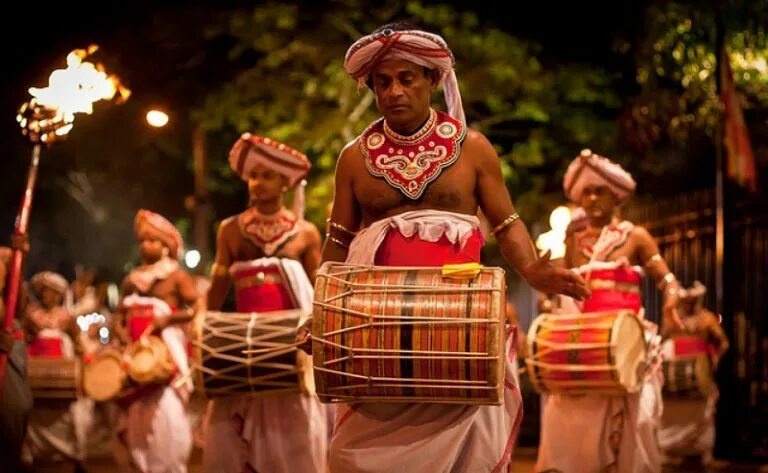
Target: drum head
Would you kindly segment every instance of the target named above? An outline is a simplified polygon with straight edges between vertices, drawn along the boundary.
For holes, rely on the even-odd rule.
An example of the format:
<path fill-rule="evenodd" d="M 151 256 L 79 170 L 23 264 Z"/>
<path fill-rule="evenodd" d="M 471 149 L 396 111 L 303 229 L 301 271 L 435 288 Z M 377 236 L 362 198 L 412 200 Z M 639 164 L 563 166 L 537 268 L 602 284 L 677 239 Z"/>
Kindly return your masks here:
<path fill-rule="evenodd" d="M 85 366 L 83 376 L 83 388 L 87 396 L 96 401 L 106 401 L 114 398 L 119 394 L 123 387 L 125 381 L 126 375 L 122 365 L 122 356 L 117 350 L 109 349 L 98 354 L 94 360 Z"/>
<path fill-rule="evenodd" d="M 129 376 L 135 381 L 139 383 L 146 383 L 164 381 L 170 376 L 171 368 L 169 361 L 170 357 L 168 350 L 163 341 L 157 337 L 151 336 L 147 338 L 148 343 L 141 342 L 137 342 L 130 346 L 128 350 L 130 360 L 128 372 Z"/>
<path fill-rule="evenodd" d="M 611 336 L 611 341 L 614 346 L 614 356 L 620 384 L 626 388 L 628 392 L 637 392 L 642 385 L 647 349 L 642 325 L 633 312 L 627 311 L 619 314 L 615 320 Z"/>

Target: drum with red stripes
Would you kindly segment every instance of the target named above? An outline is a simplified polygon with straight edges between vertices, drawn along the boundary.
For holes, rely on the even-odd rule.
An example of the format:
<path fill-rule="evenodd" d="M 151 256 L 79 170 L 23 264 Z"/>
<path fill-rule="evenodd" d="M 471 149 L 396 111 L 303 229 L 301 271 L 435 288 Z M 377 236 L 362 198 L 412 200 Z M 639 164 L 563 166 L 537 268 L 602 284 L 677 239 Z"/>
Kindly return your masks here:
<path fill-rule="evenodd" d="M 439 268 L 361 266 L 327 262 L 318 273 L 315 286 L 312 339 L 317 394 L 323 402 L 423 402 L 469 404 L 499 404 L 503 401 L 505 314 L 505 272 L 499 268 L 481 268 L 477 274 L 461 278 L 447 278 Z"/>
<path fill-rule="evenodd" d="M 575 394 L 585 393 L 615 395 L 637 392 L 641 387 L 646 364 L 646 343 L 642 325 L 634 311 L 621 309 L 597 312 L 570 314 L 541 314 L 533 322 L 528 332 L 529 356 L 526 360 L 527 367 L 535 388 L 540 392 Z"/>

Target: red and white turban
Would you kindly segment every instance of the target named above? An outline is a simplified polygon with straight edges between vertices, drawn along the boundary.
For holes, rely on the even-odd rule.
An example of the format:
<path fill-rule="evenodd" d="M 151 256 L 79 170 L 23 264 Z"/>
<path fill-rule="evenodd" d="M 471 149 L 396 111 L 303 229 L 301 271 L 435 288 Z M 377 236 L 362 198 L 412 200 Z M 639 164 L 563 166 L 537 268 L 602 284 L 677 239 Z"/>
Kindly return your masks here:
<path fill-rule="evenodd" d="M 64 277 L 57 273 L 49 271 L 43 271 L 35 274 L 30 280 L 33 290 L 39 295 L 43 288 L 46 287 L 63 296 L 65 296 L 69 288 L 69 284 Z"/>
<path fill-rule="evenodd" d="M 417 30 L 396 31 L 389 29 L 360 38 L 348 50 L 345 57 L 345 68 L 348 74 L 362 84 L 366 82 L 369 76 L 379 63 L 385 60 L 405 60 L 430 69 L 437 70 L 440 75 L 439 82 L 443 85 L 448 115 L 466 124 L 458 83 L 454 69 L 455 61 L 453 54 L 442 37 L 433 33 Z"/>
<path fill-rule="evenodd" d="M 619 165 L 606 158 L 593 153 L 588 149 L 584 149 L 570 164 L 565 175 L 563 185 L 566 196 L 574 202 L 579 202 L 584 188 L 588 186 L 606 186 L 622 201 L 634 193 L 636 184 L 632 176 Z"/>
<path fill-rule="evenodd" d="M 301 180 L 305 178 L 312 166 L 306 155 L 289 146 L 269 138 L 253 135 L 245 132 L 237 141 L 232 148 L 229 155 L 229 162 L 231 167 L 241 179 L 247 180 L 251 170 L 257 163 L 265 166 L 287 177 L 291 187 L 296 186 Z"/>
<path fill-rule="evenodd" d="M 296 193 L 294 197 L 293 211 L 299 218 L 303 218 L 304 208 L 304 188 L 306 184 L 305 178 L 311 168 L 311 163 L 306 155 L 289 146 L 266 137 L 261 137 L 245 132 L 236 142 L 230 152 L 229 157 L 230 166 L 240 178 L 247 181 L 250 172 L 254 165 L 261 164 L 288 178 L 290 187 L 296 187 Z"/>
<path fill-rule="evenodd" d="M 137 239 L 141 240 L 149 238 L 159 240 L 167 247 L 174 258 L 179 258 L 183 250 L 183 240 L 180 233 L 172 223 L 160 215 L 147 210 L 142 209 L 137 212 L 135 219 L 134 228 Z"/>

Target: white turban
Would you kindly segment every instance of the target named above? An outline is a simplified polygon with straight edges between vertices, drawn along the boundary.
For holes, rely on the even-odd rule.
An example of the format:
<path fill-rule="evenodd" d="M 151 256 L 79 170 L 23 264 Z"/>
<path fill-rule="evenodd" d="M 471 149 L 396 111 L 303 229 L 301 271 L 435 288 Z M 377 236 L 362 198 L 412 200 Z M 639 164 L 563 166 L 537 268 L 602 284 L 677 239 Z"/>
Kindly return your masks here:
<path fill-rule="evenodd" d="M 563 185 L 566 196 L 574 202 L 579 202 L 584 188 L 591 185 L 606 186 L 622 201 L 634 193 L 636 184 L 632 176 L 619 165 L 606 158 L 593 153 L 590 149 L 585 149 L 570 164 L 565 175 Z"/>
<path fill-rule="evenodd" d="M 35 274 L 30 280 L 33 290 L 39 295 L 43 287 L 46 287 L 63 296 L 68 292 L 69 285 L 64 277 L 57 273 L 49 271 L 44 271 Z"/>
<path fill-rule="evenodd" d="M 437 70 L 440 74 L 439 83 L 443 85 L 448 114 L 462 123 L 466 123 L 456 75 L 453 67 L 455 63 L 453 55 L 444 39 L 438 35 L 418 30 L 397 31 L 389 29 L 372 34 L 359 39 L 348 50 L 345 57 L 345 68 L 348 74 L 362 84 L 366 82 L 368 77 L 376 66 L 382 61 L 395 59 L 405 60 L 430 69 Z"/>

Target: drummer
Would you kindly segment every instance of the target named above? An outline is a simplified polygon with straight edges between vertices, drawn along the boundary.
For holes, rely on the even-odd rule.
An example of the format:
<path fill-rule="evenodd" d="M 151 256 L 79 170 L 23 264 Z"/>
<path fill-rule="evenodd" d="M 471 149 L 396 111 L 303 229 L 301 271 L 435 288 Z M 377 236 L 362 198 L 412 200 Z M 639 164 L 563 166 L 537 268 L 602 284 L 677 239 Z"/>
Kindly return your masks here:
<path fill-rule="evenodd" d="M 382 117 L 372 123 L 363 133 L 343 149 L 337 162 L 333 206 L 323 253 L 324 260 L 383 266 L 440 266 L 450 263 L 478 264 L 484 242 L 477 213 L 480 208 L 491 223 L 505 258 L 534 288 L 580 296 L 588 294 L 580 278 L 565 270 L 552 268 L 547 258 L 537 258 L 525 225 L 521 222 L 505 187 L 496 151 L 484 135 L 467 127 L 455 72 L 453 54 L 442 37 L 406 24 L 387 24 L 355 42 L 348 50 L 344 67 L 355 81 L 370 88 Z M 438 405 L 424 403 L 341 405 L 330 449 L 330 469 L 335 472 L 367 471 L 450 472 L 500 471 L 508 465 L 522 413 L 521 396 L 508 363 L 506 369 L 503 406 Z M 442 85 L 448 113 L 431 108 L 432 94 Z"/>
<path fill-rule="evenodd" d="M 179 324 L 191 320 L 197 308 L 199 298 L 193 278 L 179 266 L 178 260 L 183 250 L 183 242 L 180 233 L 168 220 L 148 210 L 138 210 L 133 227 L 140 245 L 141 265 L 129 273 L 123 281 L 121 291 L 122 298 L 115 315 L 118 319 L 116 330 L 125 343 L 134 343 L 151 334 L 159 335 L 166 346 L 175 365 L 175 374 L 167 383 L 142 385 L 123 396 L 118 402 L 122 406 L 118 415 L 116 433 L 121 445 L 129 451 L 127 457 L 133 469 L 146 472 L 185 472 L 192 444 L 191 430 L 186 417 L 187 404 L 192 390 L 192 382 L 187 356 L 187 341 L 185 332 Z M 115 456 L 118 461 L 126 458 L 125 451 L 116 451 Z"/>
<path fill-rule="evenodd" d="M 586 149 L 570 163 L 564 179 L 564 189 L 568 198 L 583 208 L 587 218 L 586 225 L 580 226 L 567 235 L 564 262 L 587 281 L 592 295 L 581 304 L 581 311 L 588 312 L 617 309 L 633 309 L 642 319 L 642 307 L 639 286 L 644 268 L 653 279 L 664 296 L 663 311 L 666 325 L 679 327 L 680 321 L 677 312 L 679 284 L 662 257 L 654 240 L 647 230 L 619 217 L 618 208 L 634 193 L 636 184 L 631 175 L 615 163 Z M 573 396 L 554 394 L 548 396 L 543 412 L 541 436 L 536 471 L 643 471 L 654 472 L 661 471 L 661 459 L 656 437 L 662 403 L 660 393 L 661 379 L 660 370 L 649 370 L 641 391 L 632 395 L 611 397 L 600 395 Z M 644 320 L 647 330 L 647 337 L 655 339 L 652 334 L 657 328 Z"/>
<path fill-rule="evenodd" d="M 23 459 L 32 468 L 39 468 L 43 465 L 55 464 L 60 467 L 68 463 L 71 467 L 80 464 L 85 458 L 86 429 L 88 421 L 88 410 L 80 400 L 56 399 L 35 399 L 35 405 L 30 418 L 22 452 Z M 65 278 L 56 272 L 44 271 L 36 274 L 31 278 L 31 285 L 36 301 L 29 304 L 26 309 L 24 324 L 29 342 L 28 353 L 30 360 L 39 359 L 67 359 L 74 360 L 76 356 L 78 337 L 74 318 L 65 304 L 69 293 L 69 285 Z"/>
<path fill-rule="evenodd" d="M 229 156 L 230 165 L 237 175 L 247 182 L 250 204 L 246 211 L 223 220 L 218 230 L 216 260 L 213 266 L 211 284 L 207 297 L 207 309 L 221 310 L 232 282 L 234 286 L 237 312 L 263 312 L 296 309 L 312 310 L 312 281 L 320 259 L 321 240 L 317 227 L 303 219 L 305 178 L 310 168 L 310 162 L 304 154 L 282 143 L 246 133 L 234 145 Z M 203 469 L 207 472 L 235 473 L 243 471 L 276 472 L 325 472 L 327 450 L 326 411 L 315 395 L 295 394 L 277 394 L 269 397 L 215 399 L 210 402 L 203 457 Z M 292 210 L 284 206 L 284 195 L 291 189 L 294 193 Z"/>
<path fill-rule="evenodd" d="M 719 391 L 713 382 L 705 397 L 685 399 L 670 396 L 664 398 L 664 410 L 659 433 L 659 443 L 664 455 L 665 462 L 671 464 L 682 462 L 687 457 L 697 457 L 703 468 L 711 462 L 715 436 L 715 412 Z M 710 359 L 713 373 L 715 372 L 722 356 L 729 348 L 729 341 L 720 325 L 719 318 L 702 306 L 707 287 L 696 280 L 691 287 L 680 290 L 680 306 L 683 328 L 667 324 L 663 329 L 665 355 L 672 359 L 687 355 L 706 354 Z"/>

